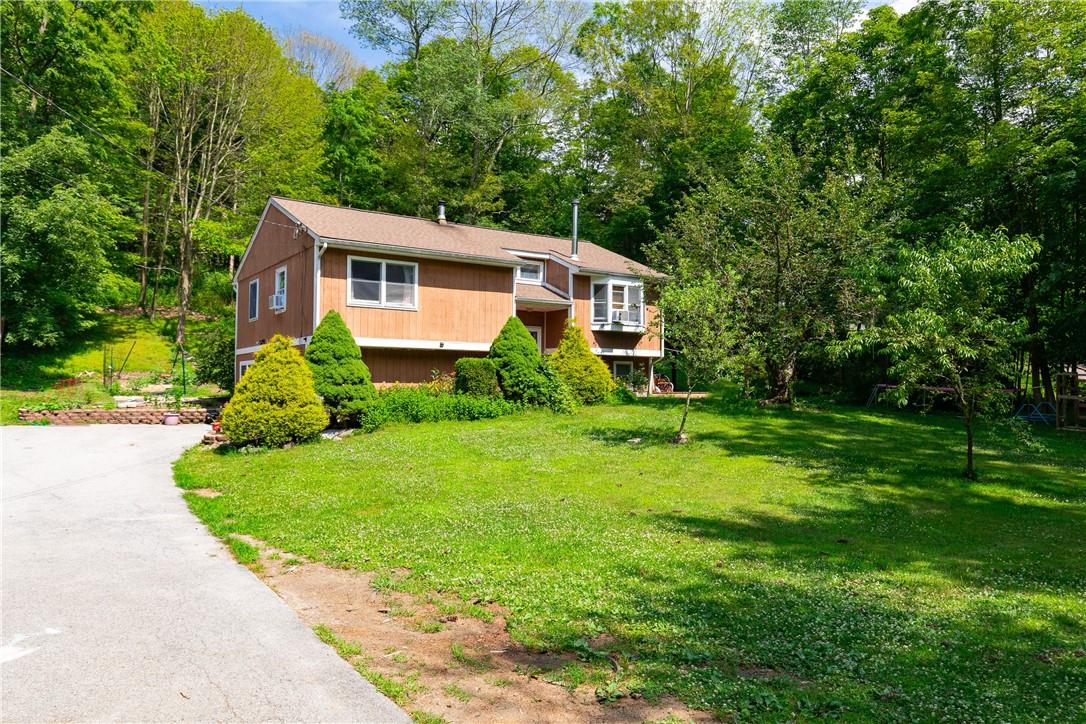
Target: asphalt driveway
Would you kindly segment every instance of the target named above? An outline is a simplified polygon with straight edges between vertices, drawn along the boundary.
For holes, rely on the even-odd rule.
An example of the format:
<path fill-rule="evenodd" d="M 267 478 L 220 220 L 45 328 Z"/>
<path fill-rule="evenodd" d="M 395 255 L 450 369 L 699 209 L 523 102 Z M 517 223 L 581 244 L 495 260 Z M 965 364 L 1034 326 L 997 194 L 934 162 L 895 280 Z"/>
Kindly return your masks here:
<path fill-rule="evenodd" d="M 272 591 L 232 558 L 190 513 L 172 481 L 170 463 L 205 432 L 205 426 L 91 426 L 79 427 L 2 427 L 2 627 L 0 716 L 5 721 L 409 721 L 404 713 L 366 682 L 315 636 Z"/>

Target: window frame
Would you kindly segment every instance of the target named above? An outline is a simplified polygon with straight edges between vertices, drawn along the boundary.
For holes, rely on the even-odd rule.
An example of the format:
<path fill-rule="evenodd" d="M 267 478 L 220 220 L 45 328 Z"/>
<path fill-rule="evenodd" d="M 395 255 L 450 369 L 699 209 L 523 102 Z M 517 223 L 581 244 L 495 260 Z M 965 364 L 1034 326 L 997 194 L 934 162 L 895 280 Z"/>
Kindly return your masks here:
<path fill-rule="evenodd" d="M 545 268 L 544 263 L 545 262 L 527 259 L 519 259 L 515 274 L 517 283 L 542 285 L 544 281 Z M 537 279 L 524 278 L 521 274 L 522 269 L 527 266 L 533 266 L 537 269 L 539 274 Z"/>
<path fill-rule="evenodd" d="M 412 311 L 419 311 L 419 264 L 416 262 L 348 255 L 345 275 L 346 279 L 346 306 Z M 352 261 L 375 263 L 380 265 L 380 277 L 378 281 L 378 289 L 379 293 L 377 301 L 359 300 L 354 298 L 351 270 Z M 387 302 L 387 268 L 388 264 L 411 267 L 413 271 L 413 305 L 393 304 Z"/>
<path fill-rule="evenodd" d="M 253 322 L 259 320 L 259 309 L 260 291 L 259 276 L 248 281 L 248 292 L 249 296 L 247 302 L 248 321 Z"/>
<path fill-rule="evenodd" d="M 633 360 L 612 360 L 612 370 L 613 378 L 617 380 L 626 379 L 632 374 L 635 368 Z M 624 379 L 620 376 L 618 370 L 619 365 L 629 365 L 629 371 Z"/>
<path fill-rule="evenodd" d="M 646 328 L 645 320 L 646 310 L 644 287 L 642 282 L 624 279 L 604 278 L 592 279 L 590 287 L 591 315 L 591 325 L 596 326 L 610 326 L 617 325 L 639 329 Z M 628 310 L 631 288 L 640 288 L 639 321 L 612 322 L 612 315 L 615 310 L 614 293 L 617 288 L 622 288 L 623 303 L 623 310 Z M 596 292 L 598 287 L 605 287 L 606 315 L 602 320 L 596 316 Z"/>
<path fill-rule="evenodd" d="M 239 370 L 238 379 L 240 380 L 249 369 L 254 364 L 255 360 L 251 359 L 249 360 L 244 360 L 239 362 Z"/>
<path fill-rule="evenodd" d="M 279 292 L 282 291 L 283 299 L 283 303 L 281 307 L 271 307 L 276 314 L 284 313 L 287 308 L 288 295 L 287 291 L 288 287 L 288 269 L 286 265 L 276 268 L 273 277 L 273 293 L 272 297 L 278 296 Z M 281 290 L 279 285 L 280 273 L 282 273 L 282 280 L 283 282 Z"/>

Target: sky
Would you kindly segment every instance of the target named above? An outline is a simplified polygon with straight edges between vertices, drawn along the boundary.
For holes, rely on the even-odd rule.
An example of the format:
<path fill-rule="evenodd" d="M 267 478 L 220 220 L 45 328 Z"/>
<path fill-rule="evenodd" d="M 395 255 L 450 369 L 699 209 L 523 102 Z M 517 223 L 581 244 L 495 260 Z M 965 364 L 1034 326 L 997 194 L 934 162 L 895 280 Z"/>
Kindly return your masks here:
<path fill-rule="evenodd" d="M 372 68 L 378 68 L 390 58 L 387 53 L 366 47 L 349 33 L 349 24 L 340 17 L 338 0 L 195 0 L 196 4 L 209 8 L 220 9 L 240 8 L 264 23 L 277 34 L 288 35 L 298 30 L 305 30 L 332 38 L 350 49 L 358 60 Z"/>
<path fill-rule="evenodd" d="M 349 24 L 340 17 L 338 0 L 196 0 L 197 4 L 210 8 L 221 9 L 241 8 L 280 35 L 288 35 L 297 30 L 305 30 L 333 38 L 351 50 L 357 59 L 369 67 L 377 69 L 389 59 L 389 55 L 382 51 L 366 47 L 349 33 Z M 903 14 L 916 5 L 919 0 L 867 0 L 868 8 L 889 3 L 899 14 Z"/>

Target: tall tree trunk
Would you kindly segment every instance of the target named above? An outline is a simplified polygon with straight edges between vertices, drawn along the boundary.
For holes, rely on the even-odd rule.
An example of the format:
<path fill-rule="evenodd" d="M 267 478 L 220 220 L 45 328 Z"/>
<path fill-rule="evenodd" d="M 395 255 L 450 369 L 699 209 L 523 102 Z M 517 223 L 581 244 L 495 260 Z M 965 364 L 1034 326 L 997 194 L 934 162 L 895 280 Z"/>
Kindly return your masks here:
<path fill-rule="evenodd" d="M 178 284 L 178 304 L 179 308 L 177 328 L 175 342 L 179 347 L 183 347 L 185 342 L 186 323 L 191 299 L 192 283 L 192 250 L 193 244 L 191 234 L 191 224 L 185 223 L 183 227 L 181 238 L 179 279 Z"/>
<path fill-rule="evenodd" d="M 966 414 L 965 419 L 965 423 L 967 439 L 967 461 L 964 475 L 968 480 L 976 480 L 976 474 L 974 464 L 974 424 L 973 411 L 969 410 Z"/>
<path fill-rule="evenodd" d="M 780 364 L 775 360 L 767 360 L 766 365 L 769 380 L 773 386 L 768 397 L 763 401 L 762 405 L 779 404 L 791 404 L 792 400 L 791 393 L 795 370 L 796 354 L 791 352 Z"/>

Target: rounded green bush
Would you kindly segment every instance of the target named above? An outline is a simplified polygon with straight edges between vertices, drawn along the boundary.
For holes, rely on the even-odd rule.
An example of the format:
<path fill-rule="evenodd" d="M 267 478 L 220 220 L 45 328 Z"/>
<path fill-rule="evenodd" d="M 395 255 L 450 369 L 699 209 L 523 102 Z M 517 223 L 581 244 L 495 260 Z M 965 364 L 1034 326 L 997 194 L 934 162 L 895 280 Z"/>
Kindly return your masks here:
<path fill-rule="evenodd" d="M 569 390 L 540 353 L 537 344 L 519 318 L 511 316 L 492 344 L 488 356 L 495 365 L 499 384 L 504 397 L 514 402 L 548 407 L 557 412 L 571 412 L 577 403 Z"/>
<path fill-rule="evenodd" d="M 455 364 L 455 389 L 457 393 L 483 397 L 497 397 L 501 395 L 496 369 L 493 361 L 487 358 L 471 357 L 466 357 L 457 360 Z"/>
<path fill-rule="evenodd" d="M 299 351 L 294 348 L 290 339 L 277 334 L 257 352 L 254 363 L 238 383 L 235 393 L 223 410 L 222 431 L 234 445 L 281 446 L 288 443 L 316 438 L 329 422 L 321 401 L 314 388 L 312 373 Z"/>
<path fill-rule="evenodd" d="M 573 323 L 569 321 L 557 350 L 548 360 L 580 404 L 591 404 L 606 401 L 616 386 L 607 365 L 596 355 L 592 352 L 581 329 Z"/>
<path fill-rule="evenodd" d="M 374 398 L 376 391 L 369 371 L 361 356 L 360 349 L 338 312 L 331 310 L 325 316 L 315 330 L 304 357 L 311 368 L 316 391 L 322 399 L 332 420 L 341 425 L 357 425 Z"/>

